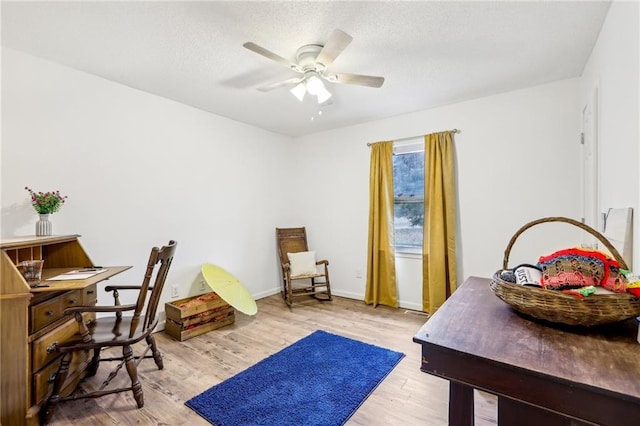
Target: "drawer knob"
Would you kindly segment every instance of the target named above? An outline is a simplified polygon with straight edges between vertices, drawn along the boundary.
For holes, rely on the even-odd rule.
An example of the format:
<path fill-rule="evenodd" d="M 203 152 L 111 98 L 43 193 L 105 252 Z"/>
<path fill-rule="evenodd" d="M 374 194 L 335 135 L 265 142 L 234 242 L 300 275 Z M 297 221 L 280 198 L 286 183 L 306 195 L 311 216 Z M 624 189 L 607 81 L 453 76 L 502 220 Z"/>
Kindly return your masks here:
<path fill-rule="evenodd" d="M 58 342 L 56 341 L 51 344 L 51 345 L 46 348 L 46 351 L 49 355 L 57 350 L 57 346 Z"/>
<path fill-rule="evenodd" d="M 77 299 L 70 299 L 69 302 L 70 305 L 73 305 L 77 303 Z"/>
<path fill-rule="evenodd" d="M 51 310 L 49 310 L 45 312 L 45 315 L 48 316 L 53 316 L 54 314 L 55 313 Z"/>
<path fill-rule="evenodd" d="M 94 290 L 89 290 L 85 293 L 89 295 L 90 294 L 94 294 Z"/>

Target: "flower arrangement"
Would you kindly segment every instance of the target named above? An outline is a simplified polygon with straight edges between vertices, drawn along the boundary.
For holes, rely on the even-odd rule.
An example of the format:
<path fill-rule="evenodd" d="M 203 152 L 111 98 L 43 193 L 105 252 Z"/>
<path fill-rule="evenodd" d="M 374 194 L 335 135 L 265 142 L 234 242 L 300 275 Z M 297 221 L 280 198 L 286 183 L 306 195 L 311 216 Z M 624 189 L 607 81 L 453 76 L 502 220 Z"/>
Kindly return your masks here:
<path fill-rule="evenodd" d="M 31 197 L 31 202 L 35 210 L 39 214 L 50 214 L 59 211 L 65 201 L 69 197 L 60 195 L 60 191 L 42 193 L 44 192 L 35 192 L 28 187 L 24 187 L 29 193 Z"/>

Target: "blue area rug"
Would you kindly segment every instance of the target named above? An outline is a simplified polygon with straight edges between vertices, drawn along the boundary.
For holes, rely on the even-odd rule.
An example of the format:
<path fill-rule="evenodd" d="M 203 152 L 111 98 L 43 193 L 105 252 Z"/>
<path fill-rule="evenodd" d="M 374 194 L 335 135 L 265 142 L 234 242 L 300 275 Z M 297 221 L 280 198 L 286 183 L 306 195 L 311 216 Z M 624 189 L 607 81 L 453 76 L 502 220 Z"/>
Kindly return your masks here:
<path fill-rule="evenodd" d="M 404 356 L 404 354 L 322 331 L 317 331 L 184 403 L 211 423 L 218 426 L 278 425 L 317 426 L 343 425 Z"/>

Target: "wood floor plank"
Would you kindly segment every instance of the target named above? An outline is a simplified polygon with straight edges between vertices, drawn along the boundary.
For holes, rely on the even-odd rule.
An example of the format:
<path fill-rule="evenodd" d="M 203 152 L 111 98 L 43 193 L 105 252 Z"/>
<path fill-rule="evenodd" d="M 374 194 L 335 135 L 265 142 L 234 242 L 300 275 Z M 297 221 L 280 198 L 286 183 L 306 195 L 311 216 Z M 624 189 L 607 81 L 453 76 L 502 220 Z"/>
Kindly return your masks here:
<path fill-rule="evenodd" d="M 381 306 L 374 308 L 360 301 L 337 297 L 331 302 L 319 302 L 311 300 L 290 310 L 278 294 L 257 301 L 259 313 L 251 317 L 236 312 L 236 323 L 181 342 L 177 341 L 162 332 L 155 333 L 156 340 L 164 358 L 164 370 L 158 370 L 152 360 L 144 360 L 138 367 L 140 380 L 143 386 L 145 406 L 138 410 L 130 392 L 93 399 L 78 400 L 60 404 L 52 419 L 52 425 L 82 425 L 155 426 L 208 425 L 209 423 L 183 404 L 189 399 L 286 347 L 316 330 L 322 330 L 401 352 L 406 355 L 396 367 L 348 421 L 347 426 L 369 425 L 447 425 L 448 407 L 448 381 L 420 372 L 420 346 L 412 341 L 413 336 L 428 319 L 424 316 L 398 309 Z M 496 400 L 494 396 L 476 391 L 476 426 L 496 425 Z M 98 388 L 115 363 L 102 363 L 97 375 L 81 384 L 80 392 Z M 124 386 L 130 385 L 124 368 L 113 383 Z"/>

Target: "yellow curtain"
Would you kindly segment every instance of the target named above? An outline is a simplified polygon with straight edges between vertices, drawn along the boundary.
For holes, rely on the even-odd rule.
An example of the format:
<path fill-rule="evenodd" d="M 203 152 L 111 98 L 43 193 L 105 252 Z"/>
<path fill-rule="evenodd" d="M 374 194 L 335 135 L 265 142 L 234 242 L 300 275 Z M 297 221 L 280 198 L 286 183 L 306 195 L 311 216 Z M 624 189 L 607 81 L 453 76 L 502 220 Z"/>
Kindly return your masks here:
<path fill-rule="evenodd" d="M 456 221 L 456 207 L 454 175 L 454 154 L 452 132 L 442 132 L 425 135 L 425 202 L 423 256 L 423 310 L 433 314 L 456 289 L 456 237 L 455 233 Z"/>
<path fill-rule="evenodd" d="M 370 174 L 370 195 L 367 275 L 365 303 L 375 305 L 382 304 L 398 308 L 396 282 L 394 241 L 394 205 L 393 182 L 393 141 L 372 143 L 371 151 Z"/>

